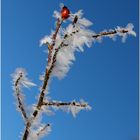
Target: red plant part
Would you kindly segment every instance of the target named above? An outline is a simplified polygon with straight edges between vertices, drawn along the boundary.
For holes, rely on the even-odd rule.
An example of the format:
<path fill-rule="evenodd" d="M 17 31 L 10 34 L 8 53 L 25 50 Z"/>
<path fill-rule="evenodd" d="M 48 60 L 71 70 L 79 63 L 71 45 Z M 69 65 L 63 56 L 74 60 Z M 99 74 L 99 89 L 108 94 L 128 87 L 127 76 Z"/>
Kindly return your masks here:
<path fill-rule="evenodd" d="M 68 18 L 69 18 L 70 14 L 70 10 L 65 6 L 64 6 L 61 11 L 61 18 L 64 20 Z"/>

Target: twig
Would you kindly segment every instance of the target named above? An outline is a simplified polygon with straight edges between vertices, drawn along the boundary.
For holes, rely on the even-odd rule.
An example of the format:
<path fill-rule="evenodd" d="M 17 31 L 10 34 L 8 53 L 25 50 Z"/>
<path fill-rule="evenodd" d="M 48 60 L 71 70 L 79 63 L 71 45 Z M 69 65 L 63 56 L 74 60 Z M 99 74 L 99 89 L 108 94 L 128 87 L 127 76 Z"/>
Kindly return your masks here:
<path fill-rule="evenodd" d="M 39 131 L 37 134 L 37 136 L 39 136 L 48 128 L 46 127 L 50 127 L 50 124 L 47 124 L 40 130 Z"/>
<path fill-rule="evenodd" d="M 21 73 L 15 82 L 14 87 L 15 87 L 15 91 L 18 103 L 18 107 L 20 110 L 25 121 L 29 120 L 28 119 L 27 114 L 25 110 L 24 106 L 22 102 L 21 95 L 20 97 L 21 92 L 19 87 L 19 83 L 22 77 L 22 73 Z"/>
<path fill-rule="evenodd" d="M 52 37 L 52 44 L 49 46 L 50 50 L 49 48 L 48 61 L 48 66 L 50 64 L 52 56 L 52 52 L 53 48 L 55 45 L 56 38 L 59 30 L 63 22 L 63 20 L 60 21 L 60 19 L 58 19 L 56 24 L 57 26 L 56 25 L 56 30 Z"/>
<path fill-rule="evenodd" d="M 86 103 L 72 102 L 43 102 L 43 105 L 50 106 L 62 107 L 63 106 L 71 106 L 69 105 L 73 106 L 80 107 L 84 108 L 88 106 L 88 104 Z"/>
<path fill-rule="evenodd" d="M 96 39 L 99 37 L 104 36 L 114 35 L 118 33 L 119 32 L 120 33 L 124 33 L 124 34 L 128 33 L 128 30 L 124 29 L 120 30 L 115 30 L 107 32 L 102 32 L 98 34 L 93 35 L 92 37 Z"/>

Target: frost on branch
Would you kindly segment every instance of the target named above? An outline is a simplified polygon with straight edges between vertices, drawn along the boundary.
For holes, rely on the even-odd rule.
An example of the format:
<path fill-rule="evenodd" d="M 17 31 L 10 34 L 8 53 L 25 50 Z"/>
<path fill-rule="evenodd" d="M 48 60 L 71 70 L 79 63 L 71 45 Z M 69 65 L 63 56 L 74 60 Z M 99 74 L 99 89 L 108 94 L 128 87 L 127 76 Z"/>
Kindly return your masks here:
<path fill-rule="evenodd" d="M 36 86 L 36 84 L 35 84 L 28 79 L 27 76 L 26 70 L 22 68 L 17 68 L 15 72 L 15 73 L 12 74 L 13 82 L 13 84 L 16 88 L 17 86 L 20 87 L 24 87 L 29 88 L 33 86 Z"/>
<path fill-rule="evenodd" d="M 31 129 L 30 132 L 28 139 L 29 140 L 39 140 L 43 137 L 47 135 L 51 132 L 51 126 L 48 124 L 41 124 L 38 129 Z"/>
<path fill-rule="evenodd" d="M 46 36 L 40 40 L 40 46 L 44 45 L 45 44 L 49 44 L 47 43 L 51 44 L 51 40 L 52 41 L 50 37 L 51 36 Z"/>
<path fill-rule="evenodd" d="M 72 23 L 69 23 L 67 27 L 65 29 L 61 27 L 61 28 L 58 33 L 55 42 L 55 44 L 52 50 L 51 49 L 53 56 L 54 54 L 56 49 L 60 48 L 57 54 L 56 59 L 55 66 L 52 73 L 52 76 L 55 76 L 59 78 L 60 79 L 64 77 L 67 73 L 69 71 L 70 67 L 73 63 L 74 60 L 75 62 L 75 54 L 74 56 L 75 51 L 84 51 L 84 46 L 91 47 L 93 42 L 100 41 L 104 38 L 102 37 L 108 37 L 113 39 L 114 41 L 117 36 L 123 37 L 122 38 L 123 43 L 126 39 L 128 35 L 136 36 L 136 34 L 133 30 L 134 27 L 133 24 L 129 23 L 125 28 L 121 27 L 118 26 L 118 27 L 114 29 L 110 29 L 109 31 L 105 30 L 99 33 L 98 34 L 88 28 L 92 25 L 92 22 L 83 17 L 82 18 L 83 14 L 82 10 L 80 10 L 74 14 L 71 13 L 69 19 Z M 45 39 L 41 40 L 42 44 L 46 44 L 42 42 L 49 42 L 51 45 L 51 42 L 54 42 L 51 39 L 52 33 L 51 35 L 46 37 Z M 54 17 L 59 18 L 60 18 L 61 15 L 57 16 Z M 55 11 L 55 13 L 59 13 L 57 12 Z"/>
<path fill-rule="evenodd" d="M 79 101 L 81 102 L 76 102 L 75 100 L 71 102 L 52 101 L 47 101 L 43 103 L 44 112 L 47 112 L 48 114 L 48 110 L 51 110 L 51 108 L 55 110 L 61 109 L 62 110 L 69 113 L 70 111 L 75 118 L 77 114 L 82 110 L 91 110 L 91 108 L 88 104 L 88 103 L 82 100 Z"/>
<path fill-rule="evenodd" d="M 83 18 L 83 10 L 79 10 L 79 11 L 73 14 L 71 14 L 69 19 L 71 19 L 69 20 L 73 22 L 76 16 L 78 19 L 76 25 L 83 27 L 87 27 L 92 25 L 93 23 L 87 19 L 85 18 Z"/>
<path fill-rule="evenodd" d="M 22 87 L 26 87 L 28 88 L 32 86 L 35 86 L 35 84 L 30 81 L 26 76 L 27 76 L 27 74 L 25 70 L 26 69 L 18 68 L 17 68 L 15 72 L 16 73 L 14 73 L 11 75 L 13 79 L 13 88 L 15 92 L 15 96 L 17 99 L 17 104 L 16 102 L 17 108 L 17 110 L 21 112 L 22 115 L 24 120 L 27 121 L 28 118 L 27 115 L 25 108 L 24 99 L 24 94 L 22 92 Z"/>
<path fill-rule="evenodd" d="M 63 109 L 67 112 L 69 113 L 70 111 L 72 113 L 73 117 L 77 117 L 75 116 L 82 110 L 91 110 L 92 109 L 91 106 L 88 105 L 88 103 L 81 100 L 82 101 L 78 102 L 72 101 L 70 104 L 70 105 L 64 107 Z"/>
<path fill-rule="evenodd" d="M 128 35 L 136 36 L 136 34 L 133 30 L 134 26 L 130 22 L 125 28 L 117 26 L 117 28 L 101 31 L 103 32 L 96 33 L 89 28 L 93 23 L 87 19 L 83 17 L 82 9 L 75 13 L 72 13 L 66 5 L 61 4 L 60 12 L 55 11 L 53 16 L 57 19 L 55 24 L 56 26 L 55 30 L 50 32 L 52 33 L 46 36 L 40 40 L 40 45 L 47 46 L 48 53 L 47 58 L 47 65 L 44 72 L 40 77 L 41 82 L 42 80 L 42 85 L 39 89 L 39 94 L 37 99 L 37 103 L 32 105 L 32 110 L 28 116 L 26 110 L 24 103 L 22 91 L 22 87 L 26 87 L 28 88 L 36 85 L 27 78 L 27 74 L 24 69 L 19 68 L 12 76 L 13 78 L 13 85 L 15 93 L 17 100 L 17 106 L 23 117 L 25 121 L 25 129 L 21 140 L 38 140 L 49 133 L 51 130 L 50 124 L 42 123 L 42 114 L 45 113 L 50 115 L 56 110 L 60 109 L 72 114 L 75 117 L 82 110 L 91 110 L 91 108 L 87 103 L 83 101 L 77 102 L 75 100 L 70 102 L 65 102 L 50 100 L 47 95 L 48 95 L 50 79 L 55 76 L 60 79 L 64 77 L 67 73 L 75 60 L 75 51 L 82 52 L 84 51 L 84 46 L 89 48 L 93 46 L 91 45 L 97 41 L 101 41 L 103 38 L 108 37 L 114 39 L 118 36 L 122 37 L 122 41 L 124 42 Z M 65 22 L 65 28 L 62 26 Z"/>
<path fill-rule="evenodd" d="M 122 42 L 125 42 L 128 35 L 131 35 L 136 37 L 136 34 L 134 30 L 133 31 L 134 25 L 131 23 L 130 23 L 124 28 L 118 26 L 116 29 L 118 35 L 122 37 Z M 127 31 L 127 32 L 125 35 L 123 31 Z"/>
<path fill-rule="evenodd" d="M 42 124 L 36 129 L 31 128 L 29 131 L 29 135 L 27 139 L 28 140 L 39 140 L 45 136 L 48 136 L 46 135 L 50 134 L 51 130 L 51 126 L 48 124 Z M 21 133 L 21 135 L 24 135 L 22 133 Z M 21 137 L 23 136 L 20 136 L 20 138 Z"/>

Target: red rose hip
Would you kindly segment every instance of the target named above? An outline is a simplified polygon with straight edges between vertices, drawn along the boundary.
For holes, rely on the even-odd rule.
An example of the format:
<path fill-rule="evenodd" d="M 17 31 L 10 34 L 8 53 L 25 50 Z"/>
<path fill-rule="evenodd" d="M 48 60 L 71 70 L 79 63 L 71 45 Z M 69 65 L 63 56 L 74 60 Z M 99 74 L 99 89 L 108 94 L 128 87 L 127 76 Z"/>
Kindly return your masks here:
<path fill-rule="evenodd" d="M 64 6 L 61 11 L 61 18 L 65 20 L 66 19 L 69 17 L 70 11 L 66 6 Z"/>

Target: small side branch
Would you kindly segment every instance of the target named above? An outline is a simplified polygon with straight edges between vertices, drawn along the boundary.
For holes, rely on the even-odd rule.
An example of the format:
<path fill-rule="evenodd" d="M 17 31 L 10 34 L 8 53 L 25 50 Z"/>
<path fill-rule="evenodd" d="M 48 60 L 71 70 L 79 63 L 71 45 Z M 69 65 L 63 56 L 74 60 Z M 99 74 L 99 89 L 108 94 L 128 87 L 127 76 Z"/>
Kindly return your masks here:
<path fill-rule="evenodd" d="M 18 104 L 18 108 L 20 109 L 20 113 L 21 112 L 24 119 L 26 122 L 28 119 L 27 114 L 25 110 L 24 103 L 23 105 L 21 94 L 20 87 L 19 83 L 22 77 L 22 73 L 21 73 L 15 82 L 14 86 L 15 90 L 15 94 L 17 98 Z"/>
<path fill-rule="evenodd" d="M 75 118 L 77 114 L 82 110 L 91 110 L 91 107 L 88 105 L 89 104 L 83 101 L 79 102 L 74 101 L 70 102 L 62 102 L 50 101 L 48 102 L 44 102 L 43 105 L 46 106 L 46 110 L 49 106 L 50 107 L 56 110 L 57 109 L 61 109 L 69 113 L 70 111 Z"/>
<path fill-rule="evenodd" d="M 37 133 L 37 136 L 40 137 L 40 136 L 45 134 L 49 134 L 50 130 L 51 132 L 51 128 L 50 124 L 47 124 L 41 128 L 40 129 Z"/>
<path fill-rule="evenodd" d="M 127 29 L 121 29 L 119 30 L 114 30 L 106 32 L 102 32 L 98 34 L 93 35 L 92 37 L 96 39 L 103 36 L 109 36 L 117 34 L 117 33 L 126 34 L 129 32 Z"/>
<path fill-rule="evenodd" d="M 86 103 L 72 102 L 44 102 L 43 105 L 50 106 L 54 106 L 58 107 L 69 106 L 71 105 L 72 106 L 85 108 L 89 105 Z"/>

